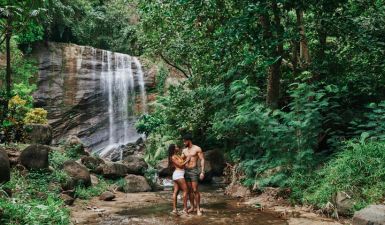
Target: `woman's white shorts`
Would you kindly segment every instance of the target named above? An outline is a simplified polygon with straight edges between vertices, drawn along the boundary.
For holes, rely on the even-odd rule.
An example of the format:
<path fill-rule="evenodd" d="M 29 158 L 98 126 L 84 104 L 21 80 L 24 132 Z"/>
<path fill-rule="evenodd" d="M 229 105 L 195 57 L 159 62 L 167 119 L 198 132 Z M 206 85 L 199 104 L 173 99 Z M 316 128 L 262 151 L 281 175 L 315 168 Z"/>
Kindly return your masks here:
<path fill-rule="evenodd" d="M 177 180 L 184 178 L 185 171 L 183 170 L 175 170 L 172 176 L 172 178 L 174 181 Z"/>

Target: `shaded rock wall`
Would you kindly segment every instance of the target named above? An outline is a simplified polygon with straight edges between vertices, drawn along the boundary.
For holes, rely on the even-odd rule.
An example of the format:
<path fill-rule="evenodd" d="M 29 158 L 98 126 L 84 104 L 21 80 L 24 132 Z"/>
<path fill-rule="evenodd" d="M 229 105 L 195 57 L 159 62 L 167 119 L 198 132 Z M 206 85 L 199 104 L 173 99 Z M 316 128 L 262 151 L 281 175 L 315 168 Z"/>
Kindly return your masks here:
<path fill-rule="evenodd" d="M 86 46 L 80 46 L 72 44 L 56 43 L 49 43 L 45 44 L 38 44 L 34 49 L 33 55 L 38 61 L 39 72 L 37 78 L 37 91 L 33 94 L 36 107 L 42 107 L 48 111 L 49 124 L 52 126 L 54 143 L 71 135 L 78 135 L 86 145 L 95 149 L 101 148 L 106 146 L 109 138 L 109 127 L 108 98 L 103 90 L 101 83 L 102 75 L 105 68 L 105 58 L 107 51 L 101 50 Z M 142 112 L 142 108 L 137 65 L 132 61 L 132 72 L 136 91 L 134 106 L 128 123 L 130 127 L 128 131 L 133 140 L 136 140 L 138 135 L 135 130 L 133 125 L 138 115 Z M 153 87 L 155 80 L 155 70 L 143 68 L 144 72 L 144 82 L 146 87 Z M 110 52 L 112 64 L 116 64 L 116 58 L 123 57 L 133 57 L 122 54 Z M 119 120 L 115 129 L 124 129 L 120 126 Z M 110 70 L 116 70 L 118 66 L 112 66 Z"/>

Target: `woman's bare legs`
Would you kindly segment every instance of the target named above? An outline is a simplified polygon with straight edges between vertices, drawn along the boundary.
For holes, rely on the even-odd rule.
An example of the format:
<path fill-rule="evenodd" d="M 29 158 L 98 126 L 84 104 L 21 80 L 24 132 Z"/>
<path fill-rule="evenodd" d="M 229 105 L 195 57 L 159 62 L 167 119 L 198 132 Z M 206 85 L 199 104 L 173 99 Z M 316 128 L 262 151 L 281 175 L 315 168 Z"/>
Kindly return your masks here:
<path fill-rule="evenodd" d="M 174 181 L 174 185 L 173 198 L 173 212 L 177 212 L 177 198 L 179 191 L 179 186 L 177 182 L 178 181 Z"/>
<path fill-rule="evenodd" d="M 175 182 L 179 185 L 176 185 L 180 188 L 179 189 L 183 191 L 183 204 L 184 210 L 187 214 L 187 208 L 188 192 L 188 188 L 186 182 L 184 178 L 180 178 L 182 179 L 179 179 Z"/>

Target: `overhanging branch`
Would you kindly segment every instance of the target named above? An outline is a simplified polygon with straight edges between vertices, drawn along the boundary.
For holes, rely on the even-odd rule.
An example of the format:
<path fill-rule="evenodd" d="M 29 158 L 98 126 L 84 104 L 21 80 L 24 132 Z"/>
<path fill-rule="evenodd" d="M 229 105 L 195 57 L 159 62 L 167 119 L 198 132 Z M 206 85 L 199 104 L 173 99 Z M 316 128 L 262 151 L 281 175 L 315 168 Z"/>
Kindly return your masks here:
<path fill-rule="evenodd" d="M 183 75 L 187 78 L 189 78 L 188 74 L 181 68 L 178 66 L 172 63 L 165 57 L 164 56 L 161 52 L 160 54 L 161 58 L 169 65 L 183 73 Z"/>

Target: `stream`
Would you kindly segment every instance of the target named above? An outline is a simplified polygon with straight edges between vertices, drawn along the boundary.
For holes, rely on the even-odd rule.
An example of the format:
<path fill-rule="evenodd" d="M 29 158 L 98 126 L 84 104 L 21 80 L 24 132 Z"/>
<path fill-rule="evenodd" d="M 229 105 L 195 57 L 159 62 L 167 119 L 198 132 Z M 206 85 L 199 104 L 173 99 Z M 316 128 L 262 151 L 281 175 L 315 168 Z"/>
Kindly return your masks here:
<path fill-rule="evenodd" d="M 236 199 L 225 196 L 222 188 L 218 188 L 203 186 L 201 189 L 201 206 L 203 210 L 203 216 L 197 216 L 193 214 L 177 216 L 170 214 L 172 209 L 171 198 L 171 190 L 157 192 L 141 193 L 117 193 L 116 201 L 106 202 L 101 201 L 96 198 L 88 201 L 81 201 L 75 204 L 71 211 L 74 224 L 105 225 L 121 224 L 144 225 L 195 225 L 202 224 L 225 225 L 232 224 L 247 225 L 251 224 L 258 225 L 287 225 L 285 220 L 278 218 L 277 214 L 267 211 L 260 211 L 255 208 L 247 207 Z M 182 205 L 182 200 L 178 199 L 178 207 L 181 211 Z"/>

